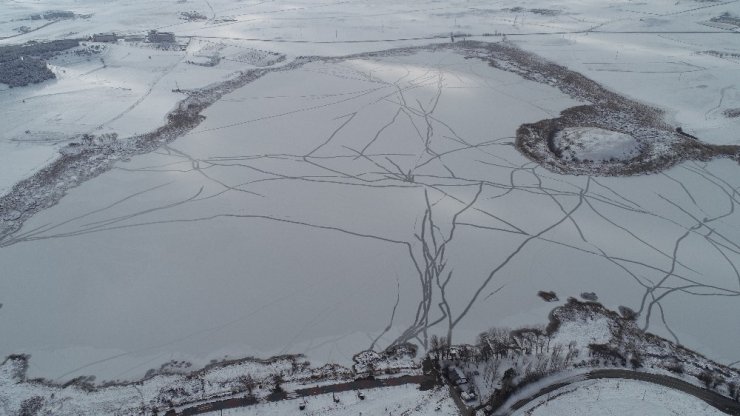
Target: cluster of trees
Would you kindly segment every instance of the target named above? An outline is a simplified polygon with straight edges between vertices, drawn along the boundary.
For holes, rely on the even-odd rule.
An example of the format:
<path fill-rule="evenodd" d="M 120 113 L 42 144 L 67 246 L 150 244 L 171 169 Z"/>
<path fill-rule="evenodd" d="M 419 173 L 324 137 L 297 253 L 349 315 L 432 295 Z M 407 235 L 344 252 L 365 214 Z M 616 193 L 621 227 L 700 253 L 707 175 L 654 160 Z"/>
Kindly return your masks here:
<path fill-rule="evenodd" d="M 49 59 L 54 56 L 59 52 L 79 46 L 79 40 L 73 39 L 64 39 L 47 42 L 31 42 L 21 45 L 12 45 L 0 47 L 0 62 L 4 62 L 17 59 L 23 57 L 33 57 L 44 60 Z"/>
<path fill-rule="evenodd" d="M 199 12 L 195 11 L 187 11 L 185 12 L 181 12 L 180 14 L 180 18 L 184 20 L 190 21 L 194 21 L 207 20 L 207 16 Z"/>
<path fill-rule="evenodd" d="M 7 62 L 0 62 L 0 83 L 6 84 L 11 87 L 18 87 L 38 83 L 55 78 L 55 74 L 49 69 L 45 61 L 31 58 L 26 59 L 22 58 L 16 60 Z"/>
<path fill-rule="evenodd" d="M 724 394 L 737 401 L 740 401 L 740 384 L 736 381 L 727 379 L 730 375 L 721 373 L 706 367 L 703 371 L 696 375 L 696 378 L 704 384 L 707 389 L 715 391 L 721 394 L 723 393 L 721 389 L 724 385 L 725 389 Z"/>
<path fill-rule="evenodd" d="M 431 337 L 430 358 L 436 360 L 441 368 L 460 368 L 468 380 L 474 380 L 481 391 L 491 392 L 486 403 L 495 409 L 522 386 L 565 369 L 582 367 L 595 368 L 610 366 L 636 369 L 641 367 L 660 368 L 682 376 L 681 378 L 694 377 L 711 390 L 740 402 L 740 378 L 736 369 L 716 364 L 697 353 L 641 330 L 636 324 L 637 312 L 622 306 L 619 314 L 594 301 L 582 302 L 569 298 L 567 305 L 552 310 L 549 326 L 517 329 L 493 328 L 480 334 L 474 345 L 451 346 L 446 338 Z M 593 319 L 600 316 L 607 318 L 612 336 L 608 343 L 591 343 L 587 347 L 588 358 L 577 349 L 578 345 L 574 340 L 566 345 L 553 340 L 553 335 L 558 332 L 560 323 L 574 320 Z M 597 297 L 594 293 L 585 293 L 584 299 Z"/>
<path fill-rule="evenodd" d="M 469 381 L 478 375 L 477 382 L 483 390 L 492 392 L 486 402 L 496 409 L 520 386 L 537 380 L 548 375 L 562 370 L 572 365 L 579 354 L 575 341 L 566 346 L 558 344 L 552 345 L 552 332 L 540 327 L 518 329 L 513 331 L 505 328 L 493 328 L 479 334 L 475 345 L 450 346 L 445 338 L 431 337 L 431 357 L 441 361 L 442 366 L 452 364 L 464 370 Z"/>
<path fill-rule="evenodd" d="M 73 19 L 77 16 L 71 11 L 66 11 L 54 10 L 52 11 L 48 11 L 43 13 L 31 15 L 30 18 L 32 20 L 42 20 L 40 19 L 53 20 Z"/>
<path fill-rule="evenodd" d="M 740 17 L 735 16 L 729 13 L 729 12 L 725 12 L 719 16 L 709 19 L 713 22 L 725 23 L 740 26 Z"/>
<path fill-rule="evenodd" d="M 40 396 L 34 396 L 24 400 L 21 404 L 19 412 L 19 416 L 37 416 L 42 409 L 44 405 L 44 398 Z"/>
<path fill-rule="evenodd" d="M 737 401 L 740 401 L 740 383 L 732 381 L 731 381 L 727 383 L 728 387 L 728 391 L 731 398 L 733 398 Z"/>
<path fill-rule="evenodd" d="M 703 51 L 702 53 L 722 58 L 740 58 L 740 54 L 732 52 L 719 51 L 713 50 Z"/>
<path fill-rule="evenodd" d="M 489 388 L 507 381 L 513 386 L 516 378 L 519 384 L 531 382 L 572 365 L 579 353 L 574 341 L 567 346 L 559 345 L 551 345 L 552 335 L 542 327 L 517 329 L 513 331 L 505 328 L 492 328 L 480 334 L 475 345 L 450 346 L 446 339 L 434 336 L 430 337 L 430 355 L 437 360 L 453 362 L 458 365 L 473 365 L 480 370 L 484 382 Z M 501 369 L 507 369 L 502 374 Z"/>
<path fill-rule="evenodd" d="M 58 40 L 56 41 L 40 43 L 33 42 L 22 45 L 13 45 L 0 47 L 0 83 L 6 84 L 12 87 L 17 87 L 24 86 L 35 83 L 39 83 L 49 79 L 54 79 L 56 75 L 48 68 L 46 60 L 63 51 L 78 46 L 79 40 Z"/>
<path fill-rule="evenodd" d="M 589 344 L 589 353 L 591 357 L 593 357 L 591 364 L 594 365 L 598 365 L 602 360 L 604 364 L 620 365 L 626 368 L 628 361 L 634 370 L 642 366 L 642 355 L 635 349 L 627 349 L 626 351 L 622 351 L 609 344 Z M 671 371 L 677 372 L 681 372 L 684 370 L 680 364 L 681 363 L 673 362 L 669 364 Z"/>

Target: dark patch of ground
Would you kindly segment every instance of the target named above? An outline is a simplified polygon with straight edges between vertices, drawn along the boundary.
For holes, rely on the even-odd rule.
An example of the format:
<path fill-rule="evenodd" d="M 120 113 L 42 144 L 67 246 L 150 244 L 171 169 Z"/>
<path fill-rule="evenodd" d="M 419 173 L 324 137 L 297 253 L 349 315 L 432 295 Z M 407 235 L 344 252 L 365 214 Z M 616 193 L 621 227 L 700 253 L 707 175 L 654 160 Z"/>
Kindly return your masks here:
<path fill-rule="evenodd" d="M 0 46 L 0 83 L 6 84 L 12 87 L 19 87 L 42 82 L 56 77 L 48 67 L 46 61 L 61 52 L 79 46 L 79 41 L 70 39 L 39 43 L 33 42 L 21 45 Z"/>

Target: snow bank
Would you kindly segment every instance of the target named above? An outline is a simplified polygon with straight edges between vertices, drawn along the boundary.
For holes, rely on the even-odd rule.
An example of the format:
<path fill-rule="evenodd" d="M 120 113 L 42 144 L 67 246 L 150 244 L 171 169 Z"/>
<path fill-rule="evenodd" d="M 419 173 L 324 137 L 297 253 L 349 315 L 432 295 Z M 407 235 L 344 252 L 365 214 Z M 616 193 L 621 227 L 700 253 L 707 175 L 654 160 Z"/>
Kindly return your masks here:
<path fill-rule="evenodd" d="M 591 344 L 603 344 L 609 342 L 613 336 L 610 325 L 610 320 L 603 316 L 596 316 L 588 318 L 563 322 L 554 335 L 552 341 L 554 345 L 558 344 L 568 346 L 570 342 L 575 342 L 579 348 L 587 348 Z"/>

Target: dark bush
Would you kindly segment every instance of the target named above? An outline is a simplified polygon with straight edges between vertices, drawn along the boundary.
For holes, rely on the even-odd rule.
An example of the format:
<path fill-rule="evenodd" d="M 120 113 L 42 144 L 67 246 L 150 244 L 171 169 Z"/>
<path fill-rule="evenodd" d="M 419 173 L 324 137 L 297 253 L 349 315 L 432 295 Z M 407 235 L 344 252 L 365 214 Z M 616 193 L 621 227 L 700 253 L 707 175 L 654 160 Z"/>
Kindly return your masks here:
<path fill-rule="evenodd" d="M 707 370 L 705 370 L 696 376 L 699 381 L 703 382 L 707 389 L 711 388 L 713 381 L 714 383 L 715 378 L 711 371 Z"/>
<path fill-rule="evenodd" d="M 623 318 L 629 320 L 636 320 L 638 316 L 637 312 L 630 308 L 625 306 L 619 306 L 619 311 Z"/>
<path fill-rule="evenodd" d="M 598 301 L 598 296 L 593 292 L 584 292 L 580 295 L 582 299 L 593 302 Z"/>
<path fill-rule="evenodd" d="M 546 292 L 544 291 L 540 291 L 536 294 L 544 300 L 548 302 L 554 302 L 559 300 L 555 292 L 554 291 L 550 291 Z"/>
<path fill-rule="evenodd" d="M 33 42 L 22 45 L 13 45 L 0 47 L 0 83 L 6 84 L 12 87 L 18 87 L 41 82 L 46 80 L 55 78 L 54 74 L 48 67 L 45 61 L 51 58 L 60 52 L 75 47 L 79 46 L 79 41 L 70 39 L 39 43 Z"/>
<path fill-rule="evenodd" d="M 0 62 L 0 83 L 6 84 L 12 87 L 19 87 L 42 82 L 55 77 L 54 73 L 47 67 L 46 62 L 37 59 L 29 58 L 5 62 Z"/>
<path fill-rule="evenodd" d="M 35 396 L 22 401 L 19 412 L 19 416 L 36 416 L 42 408 L 44 403 L 44 399 L 40 396 Z"/>

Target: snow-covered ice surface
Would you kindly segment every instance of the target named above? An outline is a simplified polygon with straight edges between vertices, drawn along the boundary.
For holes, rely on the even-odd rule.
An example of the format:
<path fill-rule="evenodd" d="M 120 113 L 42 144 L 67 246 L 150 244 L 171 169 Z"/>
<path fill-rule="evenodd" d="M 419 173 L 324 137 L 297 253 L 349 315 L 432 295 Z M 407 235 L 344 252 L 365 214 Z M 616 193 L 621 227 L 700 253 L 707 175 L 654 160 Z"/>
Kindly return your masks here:
<path fill-rule="evenodd" d="M 551 174 L 528 161 L 511 146 L 511 134 L 519 124 L 548 116 L 577 103 L 551 87 L 528 81 L 447 49 L 331 62 L 311 62 L 296 70 L 271 73 L 224 97 L 205 112 L 207 120 L 187 135 L 153 153 L 119 163 L 114 170 L 73 189 L 59 204 L 36 215 L 0 251 L 7 278 L 2 280 L 4 351 L 32 353 L 31 374 L 61 376 L 94 373 L 106 378 L 133 377 L 169 357 L 200 362 L 225 355 L 306 353 L 313 362 L 347 362 L 353 353 L 452 330 L 457 341 L 471 340 L 483 327 L 541 322 L 550 307 L 534 295 L 543 288 L 565 295 L 594 290 L 611 307 L 625 304 L 642 312 L 649 329 L 670 337 L 669 327 L 680 340 L 721 360 L 731 361 L 736 348 L 726 328 L 733 328 L 738 280 L 733 268 L 738 230 L 732 189 L 738 186 L 734 162 L 690 163 L 658 176 L 595 179 Z M 437 237 L 446 239 L 446 272 L 454 271 L 445 287 L 423 269 L 434 262 L 422 250 L 434 244 L 428 228 L 431 216 Z M 30 261 L 43 253 L 44 261 Z"/>
<path fill-rule="evenodd" d="M 552 174 L 525 159 L 511 145 L 518 125 L 556 116 L 565 108 L 580 104 L 558 91 L 449 51 L 425 52 L 316 62 L 292 71 L 272 73 L 224 98 L 206 111 L 207 120 L 193 132 L 154 153 L 135 158 L 69 192 L 58 205 L 36 215 L 0 249 L 0 355 L 32 352 L 30 374 L 54 378 L 96 373 L 101 378 L 132 378 L 174 357 L 204 363 L 215 357 L 301 352 L 317 362 L 348 362 L 354 352 L 453 329 L 454 341 L 467 341 L 489 326 L 539 323 L 551 307 L 534 296 L 537 290 L 554 290 L 562 297 L 592 290 L 609 306 L 626 305 L 640 311 L 644 326 L 726 363 L 737 361 L 740 219 L 736 210 L 739 166 L 731 161 L 688 162 L 661 174 L 629 178 L 586 178 Z M 0 14 L 0 45 L 105 32 L 142 37 L 149 28 L 176 32 L 184 49 L 161 50 L 139 42 L 119 42 L 90 57 L 61 57 L 50 62 L 59 79 L 33 86 L 0 90 L 0 194 L 55 156 L 56 149 L 80 133 L 118 133 L 121 137 L 154 129 L 184 95 L 172 89 L 192 89 L 231 78 L 238 71 L 307 55 L 331 56 L 448 41 L 450 32 L 476 35 L 506 33 L 508 41 L 582 73 L 616 92 L 664 109 L 674 124 L 710 143 L 739 143 L 738 120 L 724 114 L 740 106 L 740 90 L 736 88 L 738 40 L 736 29 L 709 28 L 703 23 L 726 11 L 738 13 L 739 3 L 681 1 L 621 2 L 462 1 L 442 2 L 213 2 L 138 1 L 101 3 L 96 1 L 4 2 Z M 446 273 L 440 277 L 417 272 L 426 265 L 422 241 L 430 245 L 430 215 L 439 233 L 451 236 L 453 216 L 462 211 L 446 248 Z M 52 8 L 88 16 L 65 20 L 19 20 Z M 208 17 L 205 21 L 182 21 L 180 12 L 195 10 Z M 22 25 L 38 30 L 23 34 L 13 29 Z M 476 40 L 499 41 L 501 37 L 471 36 Z"/>
<path fill-rule="evenodd" d="M 622 415 L 626 416 L 637 415 L 665 416 L 678 415 L 725 415 L 721 411 L 692 396 L 673 389 L 650 383 L 634 380 L 612 379 L 590 380 L 568 385 L 536 400 L 513 413 L 512 416 L 570 415 L 574 416 L 589 415 Z"/>

